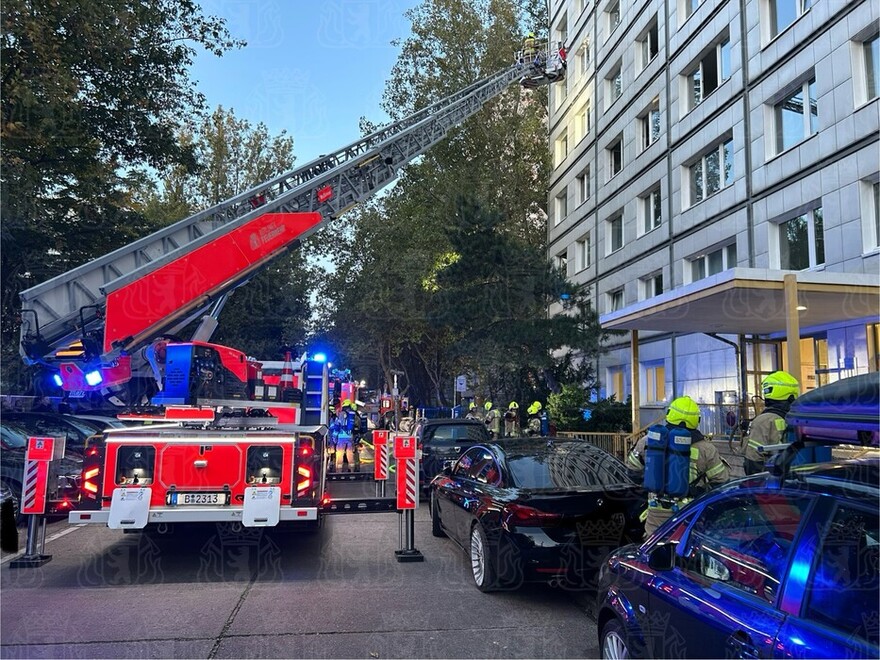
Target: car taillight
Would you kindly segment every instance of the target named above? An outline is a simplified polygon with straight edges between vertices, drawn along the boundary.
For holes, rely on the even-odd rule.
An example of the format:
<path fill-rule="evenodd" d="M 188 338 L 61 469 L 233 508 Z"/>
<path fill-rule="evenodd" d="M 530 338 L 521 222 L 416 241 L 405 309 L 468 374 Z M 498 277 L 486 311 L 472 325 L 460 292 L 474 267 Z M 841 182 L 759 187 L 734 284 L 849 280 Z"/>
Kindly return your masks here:
<path fill-rule="evenodd" d="M 549 526 L 557 523 L 561 521 L 563 516 L 559 513 L 541 511 L 535 508 L 520 504 L 512 503 L 503 507 L 502 514 L 502 521 L 506 528 L 508 525 L 515 526 Z"/>
<path fill-rule="evenodd" d="M 301 497 L 305 496 L 311 487 L 312 481 L 312 472 L 310 466 L 300 465 L 297 468 L 297 474 L 296 493 L 297 497 Z"/>

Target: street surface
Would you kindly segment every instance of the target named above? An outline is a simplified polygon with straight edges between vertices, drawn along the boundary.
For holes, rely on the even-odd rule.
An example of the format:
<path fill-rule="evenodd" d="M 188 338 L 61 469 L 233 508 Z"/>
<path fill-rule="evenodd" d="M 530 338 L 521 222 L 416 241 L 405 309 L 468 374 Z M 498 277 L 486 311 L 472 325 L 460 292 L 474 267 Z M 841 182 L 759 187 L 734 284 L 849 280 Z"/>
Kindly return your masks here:
<path fill-rule="evenodd" d="M 38 569 L 9 569 L 10 555 L 4 554 L 0 571 L 0 658 L 162 658 L 171 657 L 204 658 L 267 657 L 306 658 L 565 658 L 598 656 L 595 625 L 585 612 L 589 597 L 542 585 L 528 585 L 517 592 L 482 594 L 473 585 L 467 556 L 449 540 L 431 537 L 428 506 L 423 501 L 415 516 L 415 547 L 425 555 L 424 563 L 397 563 L 393 551 L 403 546 L 398 513 L 329 516 L 321 533 L 301 534 L 254 530 L 235 535 L 223 534 L 214 526 L 164 537 L 126 533 L 97 526 L 70 527 L 64 521 L 48 525 L 46 551 L 54 559 Z M 333 495 L 345 497 L 375 493 L 372 481 L 364 484 L 331 484 Z M 21 529 L 20 547 L 25 547 L 25 529 Z"/>

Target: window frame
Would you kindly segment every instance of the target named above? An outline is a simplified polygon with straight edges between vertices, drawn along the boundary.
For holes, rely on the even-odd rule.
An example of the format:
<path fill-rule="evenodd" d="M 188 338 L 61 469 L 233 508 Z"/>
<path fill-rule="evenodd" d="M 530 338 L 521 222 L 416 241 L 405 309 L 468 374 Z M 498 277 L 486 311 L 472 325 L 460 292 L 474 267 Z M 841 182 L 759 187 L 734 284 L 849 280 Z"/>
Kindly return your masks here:
<path fill-rule="evenodd" d="M 645 235 L 659 228 L 662 224 L 663 217 L 662 198 L 662 189 L 659 184 L 644 195 L 639 197 L 640 205 L 641 235 Z M 659 214 L 654 215 L 658 210 L 659 205 Z"/>
<path fill-rule="evenodd" d="M 576 272 L 580 272 L 588 268 L 592 265 L 592 237 L 591 232 L 587 231 L 581 238 L 576 240 L 575 245 L 575 266 Z"/>
<path fill-rule="evenodd" d="M 623 88 L 622 85 L 622 65 L 619 61 L 606 78 L 605 77 L 607 95 L 606 93 L 606 113 L 610 108 L 622 95 Z"/>
<path fill-rule="evenodd" d="M 704 53 L 696 62 L 696 68 L 692 64 L 684 75 L 686 82 L 686 97 L 687 101 L 685 105 L 686 112 L 693 111 L 726 82 L 732 77 L 732 67 L 731 56 L 732 52 L 729 35 L 724 34 L 713 45 L 710 50 Z M 714 55 L 714 70 L 715 86 L 706 93 L 704 84 L 708 70 L 703 67 L 712 55 Z M 697 86 L 699 90 L 699 100 L 696 99 Z M 725 59 L 725 50 L 727 55 Z"/>
<path fill-rule="evenodd" d="M 646 300 L 660 295 L 664 292 L 663 285 L 663 275 L 662 271 L 658 271 L 640 279 L 640 288 L 641 300 Z M 657 291 L 657 285 L 659 281 L 659 291 Z"/>
<path fill-rule="evenodd" d="M 568 217 L 568 191 L 567 187 L 564 187 L 561 192 L 554 197 L 554 226 L 557 226 L 563 222 Z"/>
<path fill-rule="evenodd" d="M 704 253 L 687 259 L 689 282 L 695 282 L 725 271 L 730 269 L 736 267 L 737 250 L 735 241 L 734 241 L 709 250 Z M 720 253 L 722 265 L 721 270 L 714 272 L 710 272 L 711 256 Z M 694 267 L 698 264 L 702 264 L 702 275 L 699 277 L 694 277 Z M 733 259 L 731 256 L 731 247 L 732 249 Z"/>
<path fill-rule="evenodd" d="M 814 74 L 812 77 L 802 82 L 781 100 L 773 104 L 773 130 L 775 154 L 780 154 L 797 146 L 819 132 L 818 109 L 818 97 L 814 98 L 810 96 L 811 90 L 814 95 L 816 94 L 816 78 Z M 785 104 L 790 103 L 799 95 L 808 100 L 806 104 L 802 102 L 800 116 L 800 134 L 792 141 L 786 142 L 785 138 L 788 133 L 784 130 L 786 123 L 782 114 Z M 816 104 L 816 113 L 812 114 L 813 100 Z M 809 103 L 810 111 L 808 114 L 806 107 Z"/>
<path fill-rule="evenodd" d="M 661 403 L 667 401 L 665 374 L 665 360 L 656 360 L 641 363 L 644 371 L 643 381 L 645 386 L 644 399 L 644 403 Z M 652 392 L 654 396 L 652 399 Z"/>
<path fill-rule="evenodd" d="M 621 212 L 605 220 L 607 224 L 608 248 L 608 256 L 622 249 L 625 245 L 624 224 L 623 213 Z M 619 236 L 619 245 L 615 247 L 615 235 Z M 615 232 L 615 227 L 619 227 L 619 232 Z"/>
<path fill-rule="evenodd" d="M 556 161 L 556 167 L 559 167 L 567 158 L 569 153 L 568 140 L 568 132 L 567 128 L 563 128 L 557 137 L 554 143 L 556 147 L 555 151 Z"/>
<path fill-rule="evenodd" d="M 590 164 L 587 164 L 581 172 L 575 177 L 578 185 L 578 206 L 588 201 L 591 197 L 592 193 L 591 170 Z"/>
<path fill-rule="evenodd" d="M 867 39 L 862 40 L 860 45 L 862 54 L 864 79 L 865 97 L 864 102 L 868 103 L 880 97 L 880 32 Z M 873 47 L 869 46 L 873 43 Z"/>
<path fill-rule="evenodd" d="M 814 0 L 767 0 L 767 8 L 766 15 L 769 32 L 768 33 L 771 41 L 775 39 L 786 31 L 811 9 Z M 789 1 L 794 4 L 795 14 L 792 20 L 781 28 L 778 24 L 778 4 L 780 1 L 784 2 Z"/>
<path fill-rule="evenodd" d="M 623 147 L 623 140 L 622 136 L 618 136 L 605 148 L 608 155 L 608 161 L 609 181 L 621 172 L 624 168 Z M 618 164 L 615 170 L 615 163 Z"/>
<path fill-rule="evenodd" d="M 772 230 L 776 237 L 775 255 L 776 263 L 780 270 L 787 270 L 804 271 L 822 268 L 826 265 L 826 257 L 824 247 L 824 216 L 822 204 L 807 209 L 802 213 L 786 217 L 772 223 Z M 790 258 L 788 268 L 784 265 L 782 252 L 783 240 L 783 226 L 805 217 L 807 234 L 807 253 L 809 265 L 803 268 L 792 268 Z M 821 227 L 821 240 L 817 240 L 816 231 L 816 214 L 817 210 L 819 214 L 819 223 Z M 819 249 L 823 260 L 819 261 Z"/>
<path fill-rule="evenodd" d="M 621 12 L 620 0 L 612 0 L 606 8 L 605 12 L 607 20 L 608 34 L 609 39 L 614 30 L 621 24 L 622 17 Z M 613 20 L 616 15 L 616 22 Z"/>
<path fill-rule="evenodd" d="M 689 208 L 694 206 L 733 184 L 735 177 L 735 173 L 733 157 L 733 137 L 728 137 L 703 153 L 687 167 L 688 176 Z M 714 155 L 718 157 L 719 184 L 717 189 L 709 190 L 709 178 L 707 174 L 709 170 L 707 159 Z M 700 178 L 701 184 L 699 192 L 699 198 L 695 195 L 696 187 L 696 166 L 700 165 Z M 730 164 L 730 174 L 726 173 L 722 165 L 728 161 L 728 151 Z"/>
<path fill-rule="evenodd" d="M 651 146 L 659 140 L 662 130 L 660 122 L 660 102 L 659 95 L 653 99 L 644 113 L 639 117 L 641 145 L 641 150 L 645 151 Z"/>
<path fill-rule="evenodd" d="M 656 13 L 654 17 L 641 37 L 637 40 L 639 45 L 639 72 L 645 70 L 656 58 L 659 54 L 659 25 Z M 653 37 L 653 54 L 652 51 L 652 35 Z"/>

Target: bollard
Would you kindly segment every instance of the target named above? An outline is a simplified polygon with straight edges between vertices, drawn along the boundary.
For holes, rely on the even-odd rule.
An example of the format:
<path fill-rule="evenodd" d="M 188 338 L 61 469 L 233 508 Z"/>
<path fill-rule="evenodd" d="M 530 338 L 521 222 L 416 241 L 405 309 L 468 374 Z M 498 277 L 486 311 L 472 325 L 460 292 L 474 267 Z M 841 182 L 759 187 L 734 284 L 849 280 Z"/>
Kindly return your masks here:
<path fill-rule="evenodd" d="M 414 510 L 418 505 L 418 457 L 416 439 L 411 436 L 397 436 L 394 440 L 394 454 L 397 461 L 397 508 L 404 511 L 401 520 L 403 543 L 402 549 L 395 551 L 395 556 L 398 562 L 417 562 L 424 561 L 424 555 L 414 547 Z"/>
<path fill-rule="evenodd" d="M 10 568 L 32 568 L 40 566 L 51 560 L 51 555 L 44 554 L 46 522 L 44 516 L 46 507 L 49 466 L 50 460 L 64 458 L 64 440 L 51 437 L 35 437 L 28 437 L 22 485 L 21 512 L 28 515 L 28 530 L 25 554 L 10 563 Z M 40 523 L 40 530 L 36 529 Z"/>

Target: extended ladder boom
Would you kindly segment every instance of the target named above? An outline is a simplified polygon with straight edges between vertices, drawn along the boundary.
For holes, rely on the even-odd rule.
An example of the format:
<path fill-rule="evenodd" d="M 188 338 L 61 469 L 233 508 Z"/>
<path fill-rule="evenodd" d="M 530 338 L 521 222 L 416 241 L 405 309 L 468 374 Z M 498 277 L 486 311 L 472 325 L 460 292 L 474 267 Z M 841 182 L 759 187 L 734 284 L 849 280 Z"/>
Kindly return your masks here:
<path fill-rule="evenodd" d="M 492 75 L 362 139 L 99 258 L 22 292 L 21 354 L 27 363 L 50 365 L 73 358 L 107 363 L 122 355 L 131 355 L 161 334 L 178 332 L 237 286 L 324 224 L 380 190 L 397 176 L 398 169 L 422 154 L 521 76 L 521 68 L 515 65 Z M 82 342 L 83 355 L 65 350 L 76 342 Z"/>

